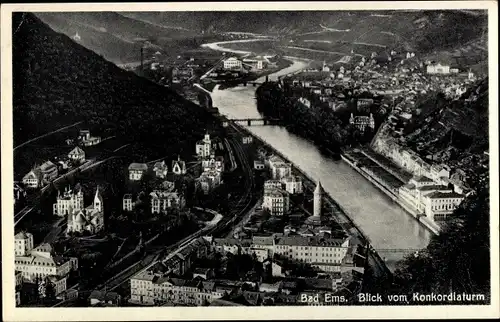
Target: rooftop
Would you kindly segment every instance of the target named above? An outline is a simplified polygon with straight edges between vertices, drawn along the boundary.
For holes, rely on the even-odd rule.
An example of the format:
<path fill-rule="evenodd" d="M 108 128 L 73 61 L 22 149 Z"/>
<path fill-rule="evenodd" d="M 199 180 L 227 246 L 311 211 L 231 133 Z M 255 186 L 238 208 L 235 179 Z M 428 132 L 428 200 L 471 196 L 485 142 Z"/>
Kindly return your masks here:
<path fill-rule="evenodd" d="M 426 197 L 430 199 L 449 199 L 460 198 L 464 198 L 464 195 L 454 192 L 446 192 L 436 191 L 427 195 Z"/>
<path fill-rule="evenodd" d="M 147 171 L 148 167 L 147 164 L 143 163 L 131 163 L 128 168 L 128 170 L 146 171 Z"/>

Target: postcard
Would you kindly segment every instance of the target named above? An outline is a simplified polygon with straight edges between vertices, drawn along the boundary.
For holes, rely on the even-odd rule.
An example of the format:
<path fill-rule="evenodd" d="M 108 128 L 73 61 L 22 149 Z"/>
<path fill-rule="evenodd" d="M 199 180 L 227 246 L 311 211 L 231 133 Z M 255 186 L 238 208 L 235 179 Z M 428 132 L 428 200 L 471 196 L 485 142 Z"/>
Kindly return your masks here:
<path fill-rule="evenodd" d="M 354 319 L 499 317 L 498 222 L 498 100 L 497 3 L 492 1 L 430 2 L 253 2 L 58 4 L 2 4 L 2 247 L 4 320 L 10 321 L 264 319 L 278 320 L 350 318 Z"/>

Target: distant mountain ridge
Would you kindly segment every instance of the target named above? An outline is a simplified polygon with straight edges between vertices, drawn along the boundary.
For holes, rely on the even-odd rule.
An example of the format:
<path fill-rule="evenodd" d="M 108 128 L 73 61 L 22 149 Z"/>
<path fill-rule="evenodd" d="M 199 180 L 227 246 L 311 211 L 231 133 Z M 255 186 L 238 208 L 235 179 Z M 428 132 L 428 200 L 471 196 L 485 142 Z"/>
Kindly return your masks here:
<path fill-rule="evenodd" d="M 193 142 L 203 135 L 206 124 L 212 120 L 211 116 L 207 111 L 183 98 L 169 89 L 153 83 L 132 73 L 123 70 L 72 40 L 68 36 L 55 32 L 31 13 L 14 13 L 13 18 L 13 94 L 14 144 L 18 144 L 36 136 L 79 121 L 85 121 L 89 126 L 102 130 L 108 130 L 127 141 L 139 143 L 143 146 L 169 151 L 170 147 L 177 146 L 183 142 Z"/>

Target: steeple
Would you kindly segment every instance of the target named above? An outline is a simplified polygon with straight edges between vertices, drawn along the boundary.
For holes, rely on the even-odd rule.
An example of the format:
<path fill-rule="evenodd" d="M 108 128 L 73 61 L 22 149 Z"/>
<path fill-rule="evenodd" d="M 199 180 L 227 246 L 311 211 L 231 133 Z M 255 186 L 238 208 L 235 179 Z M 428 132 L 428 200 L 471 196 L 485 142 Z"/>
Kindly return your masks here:
<path fill-rule="evenodd" d="M 314 193 L 315 195 L 320 194 L 321 196 L 322 192 L 322 188 L 321 183 L 319 180 L 318 182 L 315 189 Z"/>
<path fill-rule="evenodd" d="M 98 211 L 102 211 L 103 204 L 103 200 L 99 190 L 99 186 L 97 186 L 97 187 L 93 203 L 94 209 Z"/>

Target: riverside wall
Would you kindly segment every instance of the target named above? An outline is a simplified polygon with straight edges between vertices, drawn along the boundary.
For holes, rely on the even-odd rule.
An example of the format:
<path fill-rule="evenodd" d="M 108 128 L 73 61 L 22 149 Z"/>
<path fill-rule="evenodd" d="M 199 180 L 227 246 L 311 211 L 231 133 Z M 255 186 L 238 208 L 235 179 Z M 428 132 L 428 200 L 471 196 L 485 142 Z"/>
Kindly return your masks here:
<path fill-rule="evenodd" d="M 382 179 L 370 172 L 363 168 L 356 165 L 355 160 L 353 160 L 343 153 L 341 155 L 342 160 L 348 164 L 359 173 L 385 194 L 387 196 L 395 202 L 409 214 L 413 217 L 428 229 L 435 234 L 439 234 L 439 227 L 422 214 L 418 212 L 401 198 L 397 192 L 391 190 L 388 186 Z"/>

